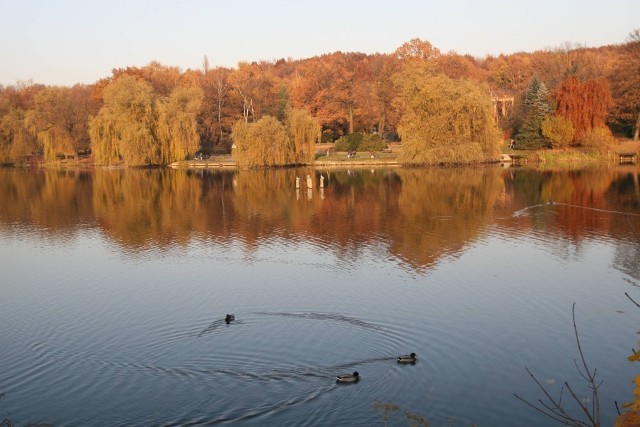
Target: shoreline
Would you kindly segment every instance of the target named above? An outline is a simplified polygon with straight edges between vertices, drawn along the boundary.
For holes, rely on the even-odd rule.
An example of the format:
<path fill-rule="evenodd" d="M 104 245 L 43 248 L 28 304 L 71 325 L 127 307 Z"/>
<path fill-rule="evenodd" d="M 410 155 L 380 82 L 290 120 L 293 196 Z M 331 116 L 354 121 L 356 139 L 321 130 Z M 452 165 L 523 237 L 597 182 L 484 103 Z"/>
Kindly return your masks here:
<path fill-rule="evenodd" d="M 608 152 L 599 153 L 589 152 L 578 149 L 548 150 L 514 150 L 503 147 L 501 156 L 495 159 L 495 163 L 505 166 L 526 167 L 534 168 L 539 167 L 586 167 L 598 164 L 614 164 L 639 165 L 640 149 L 640 142 L 628 140 L 609 147 Z M 397 157 L 400 147 L 394 147 L 393 152 L 377 153 L 374 158 L 362 152 L 355 158 L 348 158 L 345 152 L 329 152 L 321 148 L 317 153 L 318 157 L 313 163 L 307 164 L 283 166 L 287 167 L 347 168 L 388 167 L 414 167 L 420 165 L 408 165 L 398 162 Z M 206 160 L 189 160 L 179 161 L 166 165 L 142 166 L 131 166 L 135 168 L 162 168 L 166 167 L 176 169 L 248 169 L 238 165 L 231 154 L 214 155 Z M 46 162 L 40 159 L 19 165 L 1 165 L 9 167 L 76 169 L 125 169 L 130 167 L 123 165 L 95 165 L 91 156 L 84 156 L 79 158 Z M 623 163 L 620 154 L 636 154 L 631 161 Z M 423 165 L 420 167 L 440 167 L 444 165 Z M 514 157 L 523 161 L 513 161 Z"/>

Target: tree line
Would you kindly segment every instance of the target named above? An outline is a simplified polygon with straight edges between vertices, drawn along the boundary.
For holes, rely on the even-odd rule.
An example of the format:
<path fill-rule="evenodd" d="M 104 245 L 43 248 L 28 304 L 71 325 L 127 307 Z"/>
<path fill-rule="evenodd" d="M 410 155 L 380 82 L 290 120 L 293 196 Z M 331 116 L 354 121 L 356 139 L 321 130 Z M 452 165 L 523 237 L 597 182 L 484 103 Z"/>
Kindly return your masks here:
<path fill-rule="evenodd" d="M 611 131 L 638 139 L 640 112 L 640 30 L 634 30 L 623 44 L 593 48 L 567 44 L 557 49 L 477 58 L 452 52 L 443 53 L 426 40 L 412 39 L 390 54 L 373 54 L 337 52 L 300 60 L 282 59 L 275 61 L 242 62 L 235 68 L 211 67 L 206 56 L 201 69 L 184 71 L 155 62 L 142 67 L 115 68 L 110 76 L 89 85 L 49 86 L 23 81 L 0 89 L 0 163 L 24 163 L 35 153 L 50 161 L 92 152 L 96 164 L 159 165 L 193 157 L 198 152 L 228 152 L 233 145 L 237 161 L 248 166 L 312 162 L 316 141 L 332 142 L 355 133 L 377 135 L 384 141 L 402 140 L 403 146 L 402 163 L 471 162 L 494 158 L 502 139 L 513 139 L 516 148 L 551 148 L 575 145 L 597 145 L 611 137 Z M 515 101 L 508 109 L 496 108 L 495 99 L 507 96 Z"/>

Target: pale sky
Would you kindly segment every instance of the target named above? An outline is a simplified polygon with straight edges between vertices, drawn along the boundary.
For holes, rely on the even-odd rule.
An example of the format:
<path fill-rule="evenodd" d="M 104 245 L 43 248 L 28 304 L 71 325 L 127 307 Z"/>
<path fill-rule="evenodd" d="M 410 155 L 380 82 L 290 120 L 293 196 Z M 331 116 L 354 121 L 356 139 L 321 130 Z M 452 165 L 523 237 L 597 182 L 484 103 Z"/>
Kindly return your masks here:
<path fill-rule="evenodd" d="M 220 66 L 235 67 L 239 61 L 276 60 L 280 58 L 300 59 L 333 52 L 390 53 L 411 38 L 426 39 L 443 52 L 453 51 L 478 57 L 557 48 L 567 41 L 589 47 L 623 43 L 630 32 L 640 27 L 640 0 L 540 0 L 536 1 L 406 0 L 326 0 L 320 1 L 288 0 L 0 0 L 0 84 L 9 85 L 28 79 L 48 85 L 88 84 L 110 75 L 113 68 L 145 65 L 154 60 L 183 70 L 201 68 L 204 56 L 208 56 L 210 67 Z"/>

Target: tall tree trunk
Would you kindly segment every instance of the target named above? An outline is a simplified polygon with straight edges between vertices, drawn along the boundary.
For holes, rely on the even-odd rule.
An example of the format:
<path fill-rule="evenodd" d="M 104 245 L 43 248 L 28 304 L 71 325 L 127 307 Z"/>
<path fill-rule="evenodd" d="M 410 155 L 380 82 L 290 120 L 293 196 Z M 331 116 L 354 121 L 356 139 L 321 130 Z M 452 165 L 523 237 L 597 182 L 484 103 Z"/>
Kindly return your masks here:
<path fill-rule="evenodd" d="M 633 138 L 634 141 L 638 141 L 639 140 L 640 128 L 640 111 L 639 109 L 637 116 L 636 121 Z"/>
<path fill-rule="evenodd" d="M 221 118 L 222 114 L 221 111 L 222 107 L 222 103 L 220 99 L 219 99 L 218 103 L 217 120 L 218 129 L 217 136 L 217 145 L 219 145 L 222 139 L 223 133 L 222 135 Z"/>
<path fill-rule="evenodd" d="M 353 108 L 350 104 L 348 112 L 349 128 L 349 134 L 351 134 L 354 132 L 353 113 Z"/>

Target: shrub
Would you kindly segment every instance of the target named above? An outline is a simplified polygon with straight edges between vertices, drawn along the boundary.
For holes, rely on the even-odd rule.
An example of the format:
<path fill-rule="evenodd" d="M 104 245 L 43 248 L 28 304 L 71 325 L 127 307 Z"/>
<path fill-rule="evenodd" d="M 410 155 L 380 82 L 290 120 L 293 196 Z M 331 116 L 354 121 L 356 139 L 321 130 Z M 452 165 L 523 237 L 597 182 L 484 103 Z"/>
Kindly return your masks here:
<path fill-rule="evenodd" d="M 334 142 L 335 138 L 335 135 L 332 129 L 326 129 L 322 131 L 321 140 L 321 142 L 326 143 L 330 143 Z"/>
<path fill-rule="evenodd" d="M 569 120 L 560 116 L 547 116 L 542 123 L 542 135 L 551 142 L 551 148 L 565 148 L 573 141 L 574 131 L 573 123 Z"/>
<path fill-rule="evenodd" d="M 381 139 L 379 135 L 375 134 L 366 134 L 362 136 L 362 140 L 357 150 L 370 152 L 377 151 L 382 151 L 386 147 L 386 143 Z"/>
<path fill-rule="evenodd" d="M 354 132 L 354 133 L 344 136 L 337 140 L 335 144 L 335 151 L 382 151 L 386 146 L 386 144 L 378 134 L 365 134 L 358 132 Z"/>
<path fill-rule="evenodd" d="M 599 153 L 605 153 L 608 151 L 608 147 L 615 142 L 611 132 L 608 127 L 596 127 L 586 131 L 581 141 L 581 145 L 588 151 Z"/>
<path fill-rule="evenodd" d="M 362 141 L 363 137 L 362 133 L 356 132 L 344 136 L 338 139 L 335 144 L 335 151 L 357 151 Z"/>

